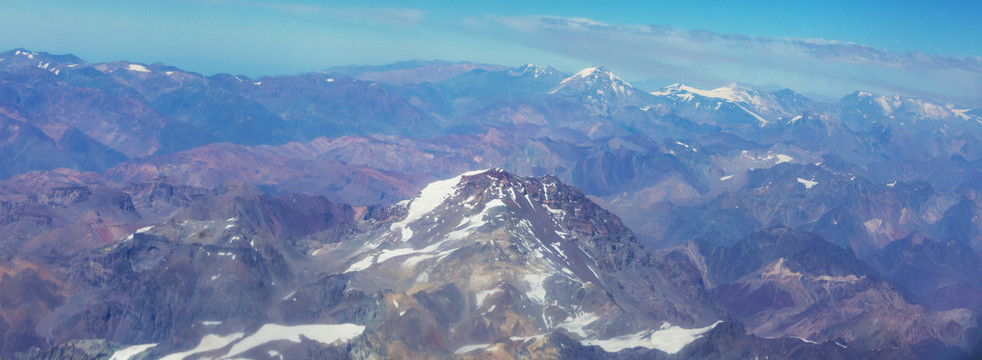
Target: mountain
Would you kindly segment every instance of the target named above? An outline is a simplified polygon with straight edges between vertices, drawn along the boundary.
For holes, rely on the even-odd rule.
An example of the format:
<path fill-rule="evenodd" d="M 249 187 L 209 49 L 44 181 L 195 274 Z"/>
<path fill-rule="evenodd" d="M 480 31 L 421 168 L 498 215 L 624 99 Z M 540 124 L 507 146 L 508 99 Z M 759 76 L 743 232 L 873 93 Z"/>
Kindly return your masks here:
<path fill-rule="evenodd" d="M 454 62 L 438 60 L 429 61 L 411 60 L 378 66 L 344 66 L 328 68 L 320 72 L 355 78 L 362 80 L 388 84 L 402 85 L 425 82 L 436 82 L 457 76 L 461 74 L 476 70 L 491 71 L 498 71 L 506 68 L 501 65 L 479 64 L 467 62 Z"/>
<path fill-rule="evenodd" d="M 552 67 L 528 64 L 521 67 L 493 70 L 477 69 L 431 84 L 433 91 L 438 93 L 438 98 L 448 103 L 452 110 L 448 115 L 456 116 L 480 109 L 498 102 L 529 99 L 557 86 L 567 76 Z"/>
<path fill-rule="evenodd" d="M 29 304 L 44 304 L 27 322 L 6 316 L 5 338 L 33 339 L 2 350 L 7 354 L 52 340 L 56 348 L 24 352 L 17 358 L 37 358 L 47 351 L 112 353 L 155 358 L 183 358 L 189 356 L 242 356 L 345 357 L 357 355 L 407 357 L 432 356 L 513 356 L 533 352 L 547 357 L 650 356 L 728 352 L 711 343 L 762 343 L 759 348 L 736 350 L 743 355 L 777 355 L 776 345 L 816 356 L 831 351 L 847 358 L 856 355 L 833 344 L 816 345 L 792 339 L 765 339 L 748 336 L 713 303 L 703 284 L 698 265 L 671 253 L 653 252 L 641 246 L 615 216 L 590 201 L 582 193 L 552 177 L 522 178 L 500 170 L 483 170 L 432 183 L 412 199 L 385 209 L 361 210 L 315 197 L 249 195 L 241 192 L 231 203 L 213 197 L 212 214 L 186 213 L 138 230 L 104 246 L 76 253 L 70 260 L 31 268 L 38 260 L 4 261 L 6 270 L 18 269 L 19 277 L 0 279 L 4 289 L 25 289 L 31 278 L 44 285 L 33 292 L 5 292 L 4 314 L 26 310 Z M 107 338 L 109 343 L 68 341 L 80 338 Z M 177 195 L 176 188 L 156 188 L 152 193 Z M 155 201 L 157 207 L 174 205 L 173 196 Z"/>
<path fill-rule="evenodd" d="M 400 291 L 448 292 L 453 295 L 448 306 L 456 312 L 432 330 L 454 328 L 457 333 L 437 333 L 450 351 L 459 352 L 474 344 L 493 345 L 498 339 L 518 336 L 533 339 L 558 329 L 565 329 L 587 342 L 607 343 L 602 340 L 657 330 L 649 325 L 665 321 L 691 328 L 710 326 L 720 315 L 705 300 L 705 296 L 690 288 L 698 279 L 684 276 L 679 264 L 653 268 L 660 261 L 645 251 L 615 217 L 593 204 L 580 193 L 553 178 L 525 179 L 497 170 L 466 173 L 458 178 L 432 183 L 405 206 L 406 216 L 384 228 L 388 235 L 378 239 L 352 244 L 353 249 L 327 252 L 327 257 L 345 259 L 352 286 Z M 415 300 L 399 301 L 398 309 L 415 310 L 420 297 Z M 419 344 L 407 341 L 405 346 L 431 348 L 438 344 Z"/>
<path fill-rule="evenodd" d="M 559 95 L 568 98 L 575 98 L 589 105 L 597 106 L 598 111 L 605 112 L 608 108 L 628 105 L 643 106 L 646 102 L 646 94 L 636 89 L 609 70 L 602 67 L 589 67 L 561 81 L 559 85 L 549 91 L 549 94 Z"/>
<path fill-rule="evenodd" d="M 971 122 L 972 121 L 982 124 L 982 120 L 976 115 L 971 114 L 971 109 L 963 109 L 951 104 L 943 104 L 927 100 L 896 95 L 890 96 L 875 94 L 863 91 L 857 91 L 841 99 L 839 104 L 863 108 L 870 113 L 888 117 L 907 116 L 920 119 L 933 120 L 958 119 Z"/>
<path fill-rule="evenodd" d="M 668 104 L 656 97 L 634 88 L 604 67 L 590 67 L 562 80 L 553 88 L 536 96 L 496 102 L 486 107 L 466 114 L 462 120 L 494 127 L 530 126 L 555 138 L 564 138 L 572 142 L 597 141 L 616 136 L 642 135 L 659 139 L 719 131 L 709 126 L 704 126 L 673 115 Z"/>
<path fill-rule="evenodd" d="M 881 348 L 893 346 L 911 349 L 923 342 L 940 341 L 949 346 L 961 346 L 972 340 L 964 336 L 973 325 L 970 313 L 963 309 L 932 311 L 910 303 L 877 273 L 846 249 L 835 246 L 813 235 L 780 229 L 772 229 L 752 234 L 729 248 L 709 245 L 689 244 L 679 251 L 691 255 L 695 263 L 703 264 L 705 281 L 711 292 L 735 317 L 745 322 L 750 332 L 758 336 L 793 336 L 812 341 L 834 341 L 843 345 L 864 348 Z M 905 332 L 913 327 L 921 330 L 915 333 Z"/>
<path fill-rule="evenodd" d="M 0 53 L 0 59 L 5 59 L 0 62 L 0 70 L 5 71 L 13 71 L 31 69 L 39 69 L 36 71 L 46 71 L 58 76 L 63 69 L 76 67 L 80 65 L 86 65 L 85 61 L 71 54 L 61 55 L 50 54 L 46 52 L 33 52 L 20 48 Z"/>
<path fill-rule="evenodd" d="M 801 95 L 787 89 L 769 93 L 743 86 L 734 83 L 726 86 L 710 90 L 704 90 L 681 84 L 674 84 L 657 91 L 650 93 L 655 96 L 668 99 L 676 105 L 676 110 L 688 113 L 698 118 L 704 118 L 717 124 L 742 118 L 741 123 L 763 127 L 770 124 L 781 123 L 793 123 L 802 118 L 803 112 L 814 106 L 815 103 Z"/>
<path fill-rule="evenodd" d="M 30 123 L 16 120 L 0 115 L 0 138 L 4 139 L 0 145 L 0 156 L 7 160 L 0 166 L 0 178 L 6 178 L 33 170 L 51 170 L 57 168 L 76 168 L 81 170 L 102 171 L 128 158 L 126 156 L 98 142 L 75 128 L 66 129 L 57 140 L 50 138 L 40 129 Z"/>
<path fill-rule="evenodd" d="M 517 67 L 449 62 L 412 62 L 279 76 L 203 75 L 160 63 L 88 62 L 73 56 L 15 49 L 0 55 L 0 215 L 0 248 L 0 357 L 107 357 L 118 351 L 154 358 L 193 350 L 206 357 L 291 358 L 532 356 L 576 358 L 970 358 L 982 336 L 978 267 L 982 243 L 982 129 L 976 109 L 919 98 L 857 92 L 833 102 L 815 101 L 788 89 L 772 91 L 735 84 L 709 90 L 678 84 L 648 94 L 601 66 L 570 75 L 541 64 Z M 661 342 L 670 334 L 686 341 Z"/>
<path fill-rule="evenodd" d="M 968 269 L 977 269 L 982 260 L 967 244 L 953 240 L 940 241 L 918 233 L 890 243 L 877 253 L 871 254 L 870 265 L 878 270 L 884 277 L 914 301 L 929 308 L 942 310 L 979 308 L 982 297 L 982 274 Z"/>
<path fill-rule="evenodd" d="M 153 181 L 162 178 L 182 184 L 208 188 L 213 188 L 229 181 L 246 181 L 274 193 L 303 192 L 326 195 L 349 202 L 363 205 L 394 202 L 407 196 L 416 190 L 417 184 L 429 180 L 428 176 L 410 175 L 347 164 L 329 159 L 315 159 L 290 156 L 278 153 L 278 149 L 265 147 L 248 147 L 226 143 L 220 143 L 155 158 L 150 161 L 137 161 L 122 163 L 105 172 L 106 178 L 125 183 Z"/>

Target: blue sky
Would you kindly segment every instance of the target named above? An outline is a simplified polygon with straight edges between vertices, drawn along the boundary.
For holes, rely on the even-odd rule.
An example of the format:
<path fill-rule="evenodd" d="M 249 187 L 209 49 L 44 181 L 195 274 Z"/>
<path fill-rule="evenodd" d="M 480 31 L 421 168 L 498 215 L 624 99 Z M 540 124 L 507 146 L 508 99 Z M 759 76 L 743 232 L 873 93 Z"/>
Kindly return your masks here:
<path fill-rule="evenodd" d="M 540 1 L 513 2 L 493 1 L 268 1 L 264 0 L 74 1 L 33 0 L 28 2 L 0 0 L 0 49 L 21 47 L 54 53 L 73 53 L 93 63 L 121 59 L 147 63 L 161 62 L 206 74 L 225 72 L 254 76 L 290 74 L 349 64 L 380 64 L 409 59 L 447 59 L 515 65 L 530 63 L 550 65 L 571 72 L 590 65 L 604 65 L 628 80 L 656 83 L 685 82 L 706 88 L 731 83 L 786 86 L 804 93 L 835 98 L 859 89 L 883 93 L 926 97 L 965 105 L 982 106 L 982 21 L 982 1 L 757 1 L 753 2 L 683 1 L 623 1 L 608 5 L 600 2 Z"/>

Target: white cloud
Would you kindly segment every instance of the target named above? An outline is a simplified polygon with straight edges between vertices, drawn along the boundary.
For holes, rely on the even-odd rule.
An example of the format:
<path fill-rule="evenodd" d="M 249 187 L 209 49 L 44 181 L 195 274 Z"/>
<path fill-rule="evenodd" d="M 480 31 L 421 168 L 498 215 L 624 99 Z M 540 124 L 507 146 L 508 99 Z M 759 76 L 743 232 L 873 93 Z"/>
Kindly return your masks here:
<path fill-rule="evenodd" d="M 969 105 L 982 105 L 982 58 L 941 56 L 918 53 L 895 53 L 854 43 L 819 39 L 751 37 L 739 34 L 721 34 L 706 30 L 685 31 L 660 25 L 624 26 L 606 24 L 588 19 L 547 16 L 489 16 L 484 20 L 499 27 L 493 33 L 485 30 L 485 34 L 597 64 L 606 65 L 633 79 L 668 78 L 685 82 L 726 84 L 734 81 L 755 84 L 780 84 L 800 91 L 839 96 L 861 89 L 871 91 L 925 97 Z"/>

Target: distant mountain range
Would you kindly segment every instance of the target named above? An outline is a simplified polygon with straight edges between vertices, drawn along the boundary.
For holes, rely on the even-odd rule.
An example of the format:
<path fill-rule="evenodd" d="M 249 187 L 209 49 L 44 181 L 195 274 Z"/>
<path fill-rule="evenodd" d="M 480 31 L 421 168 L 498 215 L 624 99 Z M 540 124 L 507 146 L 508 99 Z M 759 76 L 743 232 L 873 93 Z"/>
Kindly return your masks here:
<path fill-rule="evenodd" d="M 245 358 L 817 358 L 975 358 L 982 350 L 982 114 L 980 110 L 921 99 L 856 92 L 832 103 L 812 100 L 789 89 L 766 91 L 737 84 L 707 90 L 678 83 L 652 92 L 640 90 L 602 66 L 567 74 L 547 66 L 510 67 L 460 62 L 414 61 L 382 66 L 349 66 L 290 76 L 253 78 L 223 74 L 205 76 L 162 64 L 88 63 L 78 57 L 17 49 L 0 55 L 0 202 L 0 349 L 0 358 L 152 359 Z"/>

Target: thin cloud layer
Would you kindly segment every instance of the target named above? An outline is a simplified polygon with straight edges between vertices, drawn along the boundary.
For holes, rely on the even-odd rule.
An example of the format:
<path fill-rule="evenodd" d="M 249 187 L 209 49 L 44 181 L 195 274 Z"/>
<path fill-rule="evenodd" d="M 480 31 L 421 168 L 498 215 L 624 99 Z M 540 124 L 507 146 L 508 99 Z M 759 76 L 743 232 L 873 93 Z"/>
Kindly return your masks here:
<path fill-rule="evenodd" d="M 606 24 L 588 19 L 544 16 L 489 16 L 484 20 L 495 25 L 490 32 L 487 26 L 482 27 L 485 34 L 589 62 L 609 66 L 629 77 L 637 79 L 662 79 L 708 85 L 738 82 L 757 84 L 777 84 L 801 91 L 833 96 L 840 96 L 858 90 L 923 97 L 965 105 L 982 106 L 982 58 L 941 56 L 918 53 L 901 54 L 852 43 L 815 39 L 754 37 L 738 34 L 722 34 L 705 30 L 685 31 L 665 26 L 622 26 Z"/>
<path fill-rule="evenodd" d="M 342 7 L 315 5 L 300 3 L 259 1 L 239 0 L 204 0 L 210 3 L 237 6 L 244 6 L 267 9 L 285 14 L 294 17 L 310 19 L 320 18 L 324 21 L 336 21 L 385 24 L 390 25 L 414 25 L 425 21 L 424 11 L 418 9 L 406 8 L 380 8 L 358 7 Z"/>

